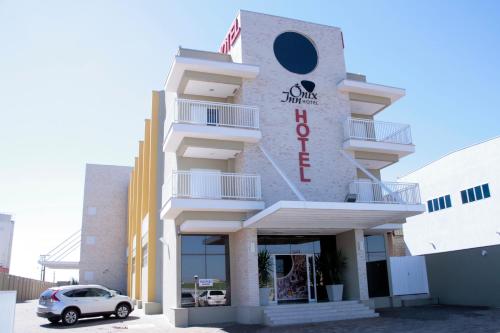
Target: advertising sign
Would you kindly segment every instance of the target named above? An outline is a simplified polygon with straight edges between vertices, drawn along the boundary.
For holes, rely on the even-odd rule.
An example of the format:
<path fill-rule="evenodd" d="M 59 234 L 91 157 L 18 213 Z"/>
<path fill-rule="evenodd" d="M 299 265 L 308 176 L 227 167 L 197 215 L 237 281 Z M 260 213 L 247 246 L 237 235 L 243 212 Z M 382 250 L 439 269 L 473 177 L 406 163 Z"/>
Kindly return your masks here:
<path fill-rule="evenodd" d="M 213 279 L 199 279 L 198 284 L 199 287 L 213 287 Z"/>

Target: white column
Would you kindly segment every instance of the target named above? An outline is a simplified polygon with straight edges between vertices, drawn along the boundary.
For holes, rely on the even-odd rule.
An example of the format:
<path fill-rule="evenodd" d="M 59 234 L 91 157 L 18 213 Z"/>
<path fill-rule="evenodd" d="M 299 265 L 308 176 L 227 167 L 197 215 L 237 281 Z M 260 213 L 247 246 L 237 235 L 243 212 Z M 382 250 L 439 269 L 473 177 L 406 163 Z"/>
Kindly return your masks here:
<path fill-rule="evenodd" d="M 336 241 L 337 249 L 342 251 L 347 260 L 347 266 L 343 274 L 344 286 L 344 299 L 349 300 L 368 300 L 368 289 L 366 265 L 364 237 L 364 233 L 362 229 L 355 229 L 336 235 Z"/>
<path fill-rule="evenodd" d="M 258 264 L 257 233 L 257 229 L 243 229 L 230 235 L 229 239 L 230 253 L 231 300 L 231 304 L 235 306 L 259 306 Z"/>

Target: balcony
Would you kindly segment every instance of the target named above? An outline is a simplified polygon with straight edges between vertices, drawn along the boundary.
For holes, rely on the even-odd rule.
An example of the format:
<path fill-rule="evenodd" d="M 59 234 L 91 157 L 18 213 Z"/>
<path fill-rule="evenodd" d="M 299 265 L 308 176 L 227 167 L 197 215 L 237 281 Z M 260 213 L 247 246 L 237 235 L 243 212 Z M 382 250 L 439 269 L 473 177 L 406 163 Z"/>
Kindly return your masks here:
<path fill-rule="evenodd" d="M 165 122 L 165 136 L 163 148 L 165 152 L 177 152 L 186 138 L 197 139 L 186 144 L 180 155 L 188 157 L 213 158 L 223 159 L 232 158 L 236 154 L 241 151 L 242 147 L 234 144 L 247 142 L 252 143 L 258 142 L 261 137 L 259 125 L 259 111 L 257 107 L 253 106 L 182 99 L 175 99 L 167 113 L 167 118 Z M 234 142 L 225 145 L 219 141 Z M 218 140 L 218 142 L 205 140 Z"/>
<path fill-rule="evenodd" d="M 241 88 L 243 79 L 252 79 L 256 78 L 259 72 L 259 67 L 255 65 L 238 63 L 234 62 L 230 55 L 226 54 L 181 48 L 179 48 L 178 52 L 174 58 L 165 85 L 165 91 L 180 94 L 186 94 L 224 98 L 232 96 Z"/>
<path fill-rule="evenodd" d="M 394 103 L 405 95 L 405 90 L 400 88 L 366 82 L 366 78 L 364 75 L 347 73 L 347 77 L 336 85 L 340 92 L 347 94 L 348 95 L 351 107 L 351 113 L 372 116 L 383 110 Z"/>
<path fill-rule="evenodd" d="M 409 125 L 377 121 L 369 119 L 348 118 L 344 124 L 344 140 L 343 149 L 357 152 L 378 153 L 396 155 L 398 159 L 414 152 L 415 148 L 412 142 L 411 130 Z"/>
<path fill-rule="evenodd" d="M 167 218 L 171 219 L 177 217 L 182 211 L 206 211 L 229 212 L 247 212 L 264 209 L 264 203 L 261 196 L 261 181 L 259 175 L 247 174 L 195 171 L 174 171 L 164 184 L 162 201 L 163 205 L 161 214 L 162 218 Z"/>
<path fill-rule="evenodd" d="M 349 184 L 346 201 L 351 202 L 365 203 L 388 204 L 417 205 L 421 204 L 419 185 L 415 183 L 385 182 L 377 183 L 367 180 L 355 180 Z"/>

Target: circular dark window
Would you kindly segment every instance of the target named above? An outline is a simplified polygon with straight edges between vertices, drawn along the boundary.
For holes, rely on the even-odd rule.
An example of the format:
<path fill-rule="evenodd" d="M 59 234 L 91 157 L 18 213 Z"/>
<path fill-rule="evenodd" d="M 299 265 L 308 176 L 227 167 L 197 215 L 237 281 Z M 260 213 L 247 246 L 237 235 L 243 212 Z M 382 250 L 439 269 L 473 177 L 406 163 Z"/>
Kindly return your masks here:
<path fill-rule="evenodd" d="M 275 56 L 280 64 L 289 71 L 298 74 L 307 74 L 314 70 L 318 62 L 318 54 L 312 42 L 308 38 L 301 34 L 294 32 L 284 32 L 275 39 L 273 47 Z"/>

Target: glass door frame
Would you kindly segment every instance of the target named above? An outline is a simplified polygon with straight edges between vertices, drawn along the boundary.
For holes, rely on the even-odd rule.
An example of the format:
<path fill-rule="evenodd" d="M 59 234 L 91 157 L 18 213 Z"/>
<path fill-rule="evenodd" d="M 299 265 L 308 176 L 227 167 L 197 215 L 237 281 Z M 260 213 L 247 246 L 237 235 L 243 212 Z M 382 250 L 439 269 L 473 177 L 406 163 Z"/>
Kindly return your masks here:
<path fill-rule="evenodd" d="M 274 296 L 274 300 L 269 303 L 279 304 L 278 295 L 277 283 L 276 260 L 276 256 L 289 256 L 298 255 L 305 256 L 306 263 L 307 277 L 307 285 L 308 303 L 313 303 L 317 302 L 317 295 L 316 274 L 316 270 L 315 255 L 312 253 L 287 253 L 285 254 L 278 253 L 274 254 L 271 254 L 272 258 L 273 266 L 273 276 Z M 313 280 L 314 294 L 314 298 L 311 297 L 311 274 L 312 272 Z M 314 267 L 310 267 L 309 260 L 311 257 L 312 266 Z"/>

